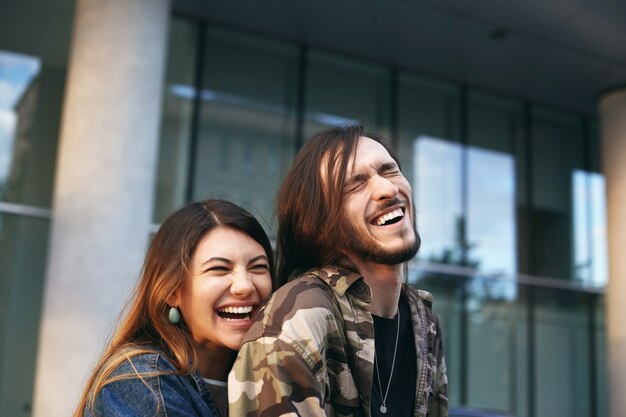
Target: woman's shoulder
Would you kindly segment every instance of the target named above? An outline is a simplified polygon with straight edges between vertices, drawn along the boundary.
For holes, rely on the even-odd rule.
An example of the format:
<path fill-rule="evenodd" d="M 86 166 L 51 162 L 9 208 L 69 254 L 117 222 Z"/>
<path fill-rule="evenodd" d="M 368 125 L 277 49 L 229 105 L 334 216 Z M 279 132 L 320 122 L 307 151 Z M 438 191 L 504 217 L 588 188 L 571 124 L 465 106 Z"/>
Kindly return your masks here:
<path fill-rule="evenodd" d="M 155 376 L 162 373 L 177 372 L 176 368 L 164 353 L 157 349 L 142 349 L 141 351 L 133 350 L 122 351 L 112 359 L 118 363 L 111 374 L 111 378 L 115 378 L 124 375 L 148 376 L 153 375 Z"/>
<path fill-rule="evenodd" d="M 158 350 L 129 348 L 119 351 L 109 359 L 109 366 L 111 370 L 96 396 L 94 406 L 95 415 L 123 415 L 128 416 L 159 415 L 165 411 L 172 398 L 182 394 L 186 396 L 186 390 L 181 376 L 175 374 L 176 368 L 163 352 Z M 87 417 L 92 414 L 86 413 Z"/>

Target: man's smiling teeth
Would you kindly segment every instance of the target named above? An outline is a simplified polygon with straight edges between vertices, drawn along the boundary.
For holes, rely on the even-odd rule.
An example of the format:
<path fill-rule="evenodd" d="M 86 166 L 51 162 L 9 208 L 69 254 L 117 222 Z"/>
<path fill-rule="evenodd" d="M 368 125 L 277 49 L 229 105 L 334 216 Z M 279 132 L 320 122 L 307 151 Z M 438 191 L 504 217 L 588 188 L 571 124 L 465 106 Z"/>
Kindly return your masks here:
<path fill-rule="evenodd" d="M 388 222 L 389 221 L 399 217 L 403 217 L 403 213 L 402 209 L 399 208 L 395 210 L 379 217 L 375 219 L 373 223 L 376 225 L 380 226 Z"/>
<path fill-rule="evenodd" d="M 253 308 L 252 306 L 240 306 L 236 307 L 234 306 L 230 306 L 228 307 L 222 308 L 218 310 L 220 313 L 241 314 L 246 314 L 251 312 Z"/>

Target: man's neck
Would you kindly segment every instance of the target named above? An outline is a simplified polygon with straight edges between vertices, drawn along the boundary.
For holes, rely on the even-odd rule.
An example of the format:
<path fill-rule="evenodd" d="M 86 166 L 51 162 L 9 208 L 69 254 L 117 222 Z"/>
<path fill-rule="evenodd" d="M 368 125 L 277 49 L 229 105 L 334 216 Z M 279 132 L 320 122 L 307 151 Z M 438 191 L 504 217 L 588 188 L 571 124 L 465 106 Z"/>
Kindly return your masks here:
<path fill-rule="evenodd" d="M 364 262 L 360 260 L 353 260 L 354 265 L 372 291 L 372 300 L 370 305 L 372 314 L 386 318 L 393 318 L 396 314 L 403 281 L 403 264 L 391 265 Z"/>

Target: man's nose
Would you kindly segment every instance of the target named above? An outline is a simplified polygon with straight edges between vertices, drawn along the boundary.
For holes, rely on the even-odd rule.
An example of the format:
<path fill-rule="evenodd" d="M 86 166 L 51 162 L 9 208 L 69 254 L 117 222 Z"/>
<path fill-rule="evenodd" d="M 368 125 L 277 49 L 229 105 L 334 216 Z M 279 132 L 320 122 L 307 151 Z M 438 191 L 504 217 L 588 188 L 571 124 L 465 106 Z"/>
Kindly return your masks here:
<path fill-rule="evenodd" d="M 370 179 L 372 182 L 373 191 L 372 192 L 372 199 L 377 200 L 382 200 L 386 199 L 393 198 L 398 194 L 399 190 L 397 185 L 387 178 L 377 175 Z"/>

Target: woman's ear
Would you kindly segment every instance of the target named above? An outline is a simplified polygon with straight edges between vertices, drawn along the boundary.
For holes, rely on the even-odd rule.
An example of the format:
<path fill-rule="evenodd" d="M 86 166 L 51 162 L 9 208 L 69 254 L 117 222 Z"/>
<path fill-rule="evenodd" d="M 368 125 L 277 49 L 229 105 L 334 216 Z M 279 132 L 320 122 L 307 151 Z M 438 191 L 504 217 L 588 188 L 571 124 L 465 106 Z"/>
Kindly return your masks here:
<path fill-rule="evenodd" d="M 171 307 L 179 307 L 180 305 L 180 290 L 176 290 L 176 291 L 169 295 L 166 299 L 166 303 Z"/>

